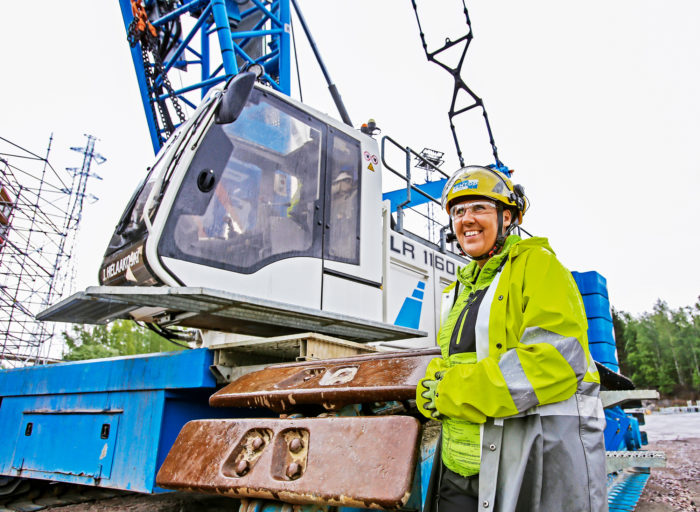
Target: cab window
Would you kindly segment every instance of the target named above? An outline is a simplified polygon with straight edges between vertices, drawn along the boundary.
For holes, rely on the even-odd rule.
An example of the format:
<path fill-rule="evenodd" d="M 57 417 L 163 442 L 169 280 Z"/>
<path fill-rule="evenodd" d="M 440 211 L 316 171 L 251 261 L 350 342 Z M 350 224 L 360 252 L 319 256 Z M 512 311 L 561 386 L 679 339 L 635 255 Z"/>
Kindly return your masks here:
<path fill-rule="evenodd" d="M 245 273 L 252 273 L 273 261 L 294 256 L 321 257 L 321 228 L 314 220 L 320 207 L 319 187 L 321 172 L 322 124 L 316 120 L 292 109 L 281 101 L 258 90 L 254 90 L 244 110 L 236 121 L 227 125 L 212 124 L 187 172 L 160 242 L 159 250 L 162 255 Z"/>
<path fill-rule="evenodd" d="M 360 229 L 360 169 L 361 159 L 359 142 L 337 131 L 329 130 L 329 145 L 327 175 L 330 186 L 329 203 L 327 210 L 327 231 L 325 240 L 324 255 L 326 259 L 348 263 L 359 264 Z"/>

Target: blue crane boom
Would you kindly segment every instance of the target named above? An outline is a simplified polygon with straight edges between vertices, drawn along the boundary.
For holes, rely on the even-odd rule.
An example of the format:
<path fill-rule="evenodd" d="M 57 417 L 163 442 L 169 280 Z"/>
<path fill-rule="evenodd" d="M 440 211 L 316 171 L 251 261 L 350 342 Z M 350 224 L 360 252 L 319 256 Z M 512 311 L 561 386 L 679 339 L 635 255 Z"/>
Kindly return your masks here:
<path fill-rule="evenodd" d="M 118 0 L 131 46 L 131 52 L 153 147 L 156 154 L 177 125 L 184 120 L 182 104 L 194 109 L 212 86 L 224 82 L 242 70 L 256 64 L 262 66 L 261 79 L 274 88 L 288 95 L 290 91 L 290 77 L 291 33 L 289 0 L 174 0 L 147 0 L 144 5 L 141 0 Z M 186 72 L 183 85 L 176 90 L 171 85 L 171 76 L 177 71 Z M 213 48 L 218 43 L 219 52 Z M 213 45 L 212 38 L 217 40 Z"/>

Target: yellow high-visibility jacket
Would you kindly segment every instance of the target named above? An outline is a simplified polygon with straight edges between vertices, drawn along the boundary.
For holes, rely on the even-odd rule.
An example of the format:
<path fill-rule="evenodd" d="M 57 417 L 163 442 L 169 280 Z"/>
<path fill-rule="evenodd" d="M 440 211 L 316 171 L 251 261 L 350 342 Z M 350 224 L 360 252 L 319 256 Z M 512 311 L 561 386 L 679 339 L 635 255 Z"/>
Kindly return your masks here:
<path fill-rule="evenodd" d="M 605 425 L 601 402 L 598 397 L 599 376 L 588 349 L 586 317 L 582 299 L 570 272 L 559 263 L 546 239 L 510 236 L 500 254 L 491 258 L 480 271 L 475 262 L 460 270 L 457 284 L 444 290 L 445 300 L 451 307 L 437 336 L 443 357 L 432 361 L 426 373 L 426 379 L 434 379 L 437 371 L 443 372 L 436 393 L 435 406 L 443 418 L 442 458 L 447 468 L 465 476 L 479 473 L 481 510 L 514 511 L 607 511 L 605 455 L 602 431 Z M 419 385 L 418 401 L 420 410 L 425 400 L 420 395 Z"/>

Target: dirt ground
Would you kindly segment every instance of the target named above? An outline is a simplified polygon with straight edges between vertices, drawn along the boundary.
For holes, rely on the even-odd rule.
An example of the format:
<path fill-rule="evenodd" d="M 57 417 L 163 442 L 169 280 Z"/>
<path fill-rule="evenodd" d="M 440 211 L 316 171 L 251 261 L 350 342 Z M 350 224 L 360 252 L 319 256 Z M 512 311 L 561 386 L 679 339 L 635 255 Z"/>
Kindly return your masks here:
<path fill-rule="evenodd" d="M 653 512 L 700 511 L 700 413 L 685 414 L 652 414 L 645 417 L 645 424 L 641 428 L 648 433 L 649 445 L 644 449 L 665 451 L 667 458 L 667 468 L 652 468 L 651 475 L 635 512 Z"/>
<path fill-rule="evenodd" d="M 665 451 L 667 458 L 667 468 L 652 468 L 650 477 L 635 512 L 695 512 L 700 511 L 700 437 L 685 439 L 650 442 L 646 449 Z"/>

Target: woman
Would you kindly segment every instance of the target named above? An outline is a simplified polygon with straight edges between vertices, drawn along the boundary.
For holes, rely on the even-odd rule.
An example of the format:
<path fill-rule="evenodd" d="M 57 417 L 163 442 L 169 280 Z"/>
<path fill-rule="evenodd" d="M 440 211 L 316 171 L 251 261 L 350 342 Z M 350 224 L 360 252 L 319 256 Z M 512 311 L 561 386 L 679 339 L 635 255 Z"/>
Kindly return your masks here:
<path fill-rule="evenodd" d="M 510 232 L 520 223 L 528 205 L 521 186 L 514 186 L 505 175 L 488 167 L 470 166 L 460 170 L 447 182 L 441 198 L 461 248 L 473 261 L 458 272 L 458 280 L 444 290 L 443 322 L 437 338 L 443 357 L 432 360 L 417 390 L 417 404 L 424 415 L 442 421 L 442 465 L 437 512 L 506 511 L 599 512 L 607 509 L 605 454 L 602 433 L 605 423 L 599 396 L 599 376 L 588 350 L 587 323 L 581 296 L 569 271 L 559 263 L 546 239 L 535 237 L 524 240 Z"/>

